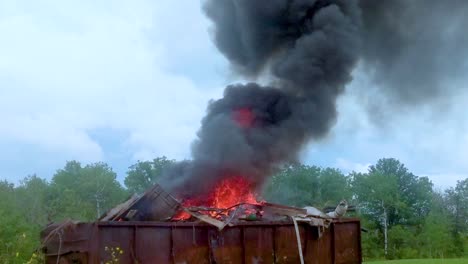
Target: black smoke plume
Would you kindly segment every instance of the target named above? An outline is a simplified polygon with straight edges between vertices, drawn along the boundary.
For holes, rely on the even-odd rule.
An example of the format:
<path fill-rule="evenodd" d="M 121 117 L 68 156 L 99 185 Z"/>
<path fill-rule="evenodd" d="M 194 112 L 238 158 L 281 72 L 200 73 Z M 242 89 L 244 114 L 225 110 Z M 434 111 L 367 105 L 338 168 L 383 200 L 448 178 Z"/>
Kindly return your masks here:
<path fill-rule="evenodd" d="M 205 2 L 204 9 L 207 15 L 214 23 L 214 36 L 217 47 L 230 61 L 237 72 L 249 77 L 258 76 L 263 73 L 271 80 L 271 86 L 263 86 L 253 83 L 231 85 L 226 88 L 223 98 L 209 103 L 207 115 L 202 121 L 202 126 L 198 133 L 198 138 L 192 147 L 193 161 L 184 162 L 171 169 L 166 176 L 170 187 L 175 187 L 178 193 L 182 192 L 191 195 L 206 191 L 218 180 L 224 177 L 237 175 L 246 177 L 258 186 L 281 165 L 286 162 L 295 161 L 302 147 L 311 139 L 325 136 L 336 119 L 336 99 L 351 79 L 351 72 L 357 62 L 359 47 L 359 11 L 355 2 L 349 1 L 287 1 L 214 0 Z M 240 126 L 235 118 L 236 112 L 243 109 L 250 111 L 253 117 L 252 124 L 248 127 Z"/>
<path fill-rule="evenodd" d="M 393 111 L 397 110 L 395 106 L 418 106 L 422 104 L 435 103 L 441 100 L 448 99 L 462 88 L 455 83 L 467 74 L 468 65 L 468 1 L 462 0 L 391 0 L 385 1 L 361 0 L 359 6 L 362 11 L 362 45 L 361 55 L 366 70 L 379 88 L 379 94 L 392 105 L 383 105 Z"/>
<path fill-rule="evenodd" d="M 218 49 L 230 62 L 235 72 L 250 79 L 260 77 L 269 80 L 268 86 L 254 83 L 229 85 L 225 90 L 223 98 L 209 102 L 207 112 L 192 148 L 193 160 L 179 163 L 166 173 L 162 184 L 181 195 L 194 195 L 207 191 L 221 178 L 235 175 L 247 177 L 258 187 L 284 163 L 296 161 L 301 150 L 310 140 L 318 140 L 327 134 L 337 118 L 336 101 L 352 78 L 351 74 L 359 61 L 373 69 L 373 76 L 389 96 L 401 97 L 413 102 L 440 92 L 438 84 L 439 72 L 443 66 L 438 64 L 440 52 L 457 44 L 442 40 L 427 44 L 427 38 L 439 37 L 441 28 L 445 29 L 448 22 L 441 22 L 440 28 L 430 17 L 421 17 L 430 11 L 427 6 L 424 13 L 418 9 L 429 1 L 440 10 L 434 12 L 450 13 L 445 1 L 419 0 L 410 1 L 336 0 L 209 0 L 204 2 L 204 11 L 214 25 L 214 40 Z M 465 1 L 449 0 L 451 6 L 457 4 L 465 9 Z M 239 113 L 247 115 L 247 126 L 238 120 Z M 447 31 L 444 36 L 466 40 L 466 36 L 454 36 Z M 464 17 L 453 17 L 452 21 L 467 21 Z M 447 55 L 454 57 L 455 50 L 447 51 Z M 435 27 L 429 30 L 424 28 L 425 24 Z M 415 63 L 423 63 L 419 68 L 415 68 Z"/>

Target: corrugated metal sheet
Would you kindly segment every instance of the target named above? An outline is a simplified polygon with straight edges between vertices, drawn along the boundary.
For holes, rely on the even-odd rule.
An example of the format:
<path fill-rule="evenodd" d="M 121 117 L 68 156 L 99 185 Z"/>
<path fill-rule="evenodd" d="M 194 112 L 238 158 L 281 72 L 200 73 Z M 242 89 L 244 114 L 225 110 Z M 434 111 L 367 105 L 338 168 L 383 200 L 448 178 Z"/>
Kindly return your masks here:
<path fill-rule="evenodd" d="M 73 228 L 64 229 L 59 232 L 52 226 L 47 228 L 42 234 L 43 239 L 52 233 L 45 245 L 44 249 L 47 255 L 47 263 L 56 263 L 58 257 L 62 263 L 88 263 L 92 264 L 105 263 L 113 258 L 112 251 L 121 263 L 169 263 L 173 264 L 208 263 L 299 263 L 298 251 L 293 223 L 289 221 L 275 222 L 259 221 L 238 224 L 232 227 L 227 227 L 221 231 L 210 225 L 200 223 L 166 222 L 104 222 L 76 224 Z M 299 227 L 305 263 L 329 263 L 346 264 L 361 263 L 360 224 L 358 219 L 343 219 L 334 221 L 319 237 L 318 227 L 302 223 Z M 58 233 L 62 234 L 59 240 Z"/>
<path fill-rule="evenodd" d="M 128 221 L 164 221 L 170 219 L 180 207 L 180 203 L 168 193 L 162 189 L 161 185 L 155 184 L 150 188 L 140 197 L 134 196 L 125 202 L 115 207 L 99 219 L 99 221 L 117 221 L 122 219 Z"/>

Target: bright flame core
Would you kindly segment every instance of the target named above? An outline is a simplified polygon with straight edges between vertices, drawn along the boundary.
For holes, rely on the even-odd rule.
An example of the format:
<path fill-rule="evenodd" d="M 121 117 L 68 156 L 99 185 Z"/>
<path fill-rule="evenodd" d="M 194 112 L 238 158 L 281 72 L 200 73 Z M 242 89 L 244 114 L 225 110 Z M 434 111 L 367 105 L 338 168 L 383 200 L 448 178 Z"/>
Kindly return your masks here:
<path fill-rule="evenodd" d="M 225 178 L 216 185 L 212 192 L 204 196 L 187 199 L 182 202 L 182 207 L 206 207 L 220 209 L 229 209 L 239 204 L 245 203 L 248 204 L 260 204 L 261 202 L 257 201 L 256 194 L 252 191 L 253 187 L 251 183 L 244 177 L 237 176 L 233 177 Z M 189 214 L 183 211 L 172 218 L 175 220 L 185 220 L 190 218 Z M 217 217 L 221 215 L 227 215 L 232 209 L 221 213 L 214 211 L 209 211 L 206 213 L 213 217 Z"/>
<path fill-rule="evenodd" d="M 241 108 L 236 110 L 235 110 L 233 114 L 233 118 L 238 125 L 243 128 L 251 128 L 255 120 L 255 118 L 254 114 L 250 108 Z"/>

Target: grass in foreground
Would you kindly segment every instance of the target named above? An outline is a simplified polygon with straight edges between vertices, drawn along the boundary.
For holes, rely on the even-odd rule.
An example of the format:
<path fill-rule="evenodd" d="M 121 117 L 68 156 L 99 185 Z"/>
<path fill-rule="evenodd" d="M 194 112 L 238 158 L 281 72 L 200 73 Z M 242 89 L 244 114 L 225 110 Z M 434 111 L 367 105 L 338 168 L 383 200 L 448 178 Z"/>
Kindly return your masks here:
<path fill-rule="evenodd" d="M 468 264 L 468 258 L 464 258 L 466 259 L 421 259 L 401 260 L 381 261 L 377 261 L 363 262 L 366 264 Z"/>

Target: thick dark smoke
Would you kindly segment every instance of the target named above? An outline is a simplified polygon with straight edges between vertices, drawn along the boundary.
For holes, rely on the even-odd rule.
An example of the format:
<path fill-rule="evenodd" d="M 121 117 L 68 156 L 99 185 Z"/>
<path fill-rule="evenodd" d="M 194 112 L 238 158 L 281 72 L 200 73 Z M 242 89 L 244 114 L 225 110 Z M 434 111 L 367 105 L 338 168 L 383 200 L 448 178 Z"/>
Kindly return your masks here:
<path fill-rule="evenodd" d="M 296 160 L 302 148 L 309 140 L 318 140 L 327 134 L 337 118 L 336 100 L 351 80 L 351 74 L 359 60 L 372 71 L 373 77 L 383 90 L 383 94 L 409 102 L 419 102 L 443 92 L 440 85 L 441 75 L 461 66 L 463 59 L 455 56 L 461 42 L 466 42 L 467 34 L 460 35 L 460 26 L 467 26 L 462 10 L 468 6 L 465 1 L 399 0 L 393 1 L 351 0 L 208 0 L 204 4 L 204 11 L 214 24 L 214 40 L 219 50 L 230 62 L 235 72 L 246 77 L 265 77 L 271 82 L 266 86 L 254 83 L 230 85 L 226 88 L 222 99 L 210 102 L 197 139 L 192 146 L 193 160 L 179 163 L 167 172 L 162 184 L 181 195 L 195 195 L 208 190 L 223 177 L 239 175 L 249 178 L 258 188 L 282 164 Z M 253 119 L 247 127 L 236 122 L 237 111 L 251 112 Z M 454 14 L 448 20 L 444 20 L 448 14 Z M 449 7 L 460 7 L 454 12 Z"/>
<path fill-rule="evenodd" d="M 228 86 L 222 99 L 210 102 L 207 115 L 202 121 L 202 125 L 192 149 L 193 161 L 182 163 L 171 169 L 166 176 L 170 187 L 175 187 L 178 193 L 182 192 L 191 195 L 207 190 L 220 178 L 232 175 L 240 175 L 249 178 L 257 187 L 281 165 L 286 162 L 295 161 L 302 147 L 311 139 L 324 137 L 336 120 L 336 99 L 351 79 L 351 72 L 357 62 L 359 47 L 359 15 L 357 4 L 351 1 L 291 1 L 277 0 L 273 1 L 231 0 L 212 0 L 205 3 L 204 8 L 207 15 L 214 23 L 214 34 L 217 47 L 231 62 L 238 73 L 251 77 L 264 73 L 271 79 L 272 86 L 263 86 L 253 83 Z M 241 127 L 233 117 L 238 109 L 249 109 L 255 118 L 251 127 Z"/>
<path fill-rule="evenodd" d="M 379 86 L 381 95 L 393 105 L 384 105 L 390 107 L 390 111 L 395 111 L 395 104 L 405 106 L 416 106 L 422 103 L 428 103 L 447 98 L 458 90 L 455 81 L 460 80 L 460 76 L 465 76 L 468 69 L 467 59 L 468 55 L 468 6 L 467 0 L 390 0 L 386 1 L 360 0 L 360 7 L 362 11 L 363 29 L 362 39 L 363 47 L 361 54 L 366 68 L 375 82 Z"/>

